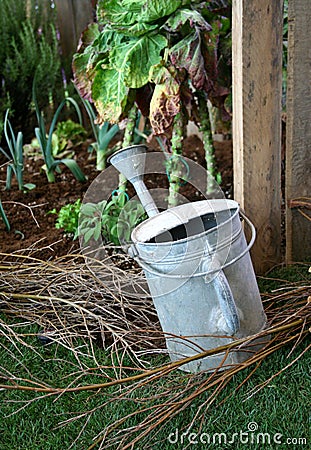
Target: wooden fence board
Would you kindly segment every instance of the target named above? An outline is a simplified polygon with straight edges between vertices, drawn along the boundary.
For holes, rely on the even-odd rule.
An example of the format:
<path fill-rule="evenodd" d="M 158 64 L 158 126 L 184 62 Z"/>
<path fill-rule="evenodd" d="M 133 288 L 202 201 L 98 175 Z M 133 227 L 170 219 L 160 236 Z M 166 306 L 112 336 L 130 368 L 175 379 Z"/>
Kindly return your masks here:
<path fill-rule="evenodd" d="M 65 67 L 66 75 L 70 74 L 70 68 L 72 56 L 77 47 L 81 32 L 85 29 L 88 24 L 92 22 L 93 18 L 92 11 L 92 4 L 91 0 L 55 0 L 57 12 L 57 17 L 61 40 L 62 55 L 67 64 L 65 62 Z"/>
<path fill-rule="evenodd" d="M 233 26 L 232 31 L 233 53 L 233 136 L 234 178 L 234 196 L 254 224 L 257 230 L 257 239 L 251 252 L 256 273 L 263 273 L 280 260 L 281 232 L 281 102 L 282 76 L 282 30 L 283 20 L 282 1 L 271 2 L 271 0 L 233 0 Z"/>
<path fill-rule="evenodd" d="M 300 213 L 294 201 L 302 197 L 311 197 L 311 36 L 310 32 L 311 26 L 311 4 L 305 0 L 289 0 L 288 35 L 288 63 L 287 96 L 287 118 L 286 127 L 287 131 L 286 142 L 286 249 L 286 259 L 288 263 L 311 259 L 311 222 Z M 310 215 L 310 211 L 302 209 L 302 211 Z"/>
<path fill-rule="evenodd" d="M 57 17 L 61 40 L 62 53 L 65 58 L 71 54 L 72 54 L 73 47 L 77 44 L 77 38 L 75 30 L 74 18 L 73 11 L 73 5 L 71 0 L 55 0 L 56 7 L 57 11 Z"/>

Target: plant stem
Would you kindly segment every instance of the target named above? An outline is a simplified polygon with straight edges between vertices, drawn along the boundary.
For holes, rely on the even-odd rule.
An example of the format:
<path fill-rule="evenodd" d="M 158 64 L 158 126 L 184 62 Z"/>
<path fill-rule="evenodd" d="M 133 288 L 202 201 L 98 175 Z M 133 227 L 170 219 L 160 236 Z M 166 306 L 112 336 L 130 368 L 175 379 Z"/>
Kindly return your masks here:
<path fill-rule="evenodd" d="M 130 110 L 128 114 L 128 119 L 124 134 L 123 141 L 123 146 L 124 148 L 129 146 L 132 145 L 133 141 L 133 137 L 136 123 L 136 118 L 138 109 L 135 103 L 132 108 Z M 119 178 L 119 192 L 125 192 L 126 190 L 127 180 L 124 176 L 124 175 L 120 173 Z"/>
<path fill-rule="evenodd" d="M 97 148 L 96 152 L 97 154 L 97 159 L 96 170 L 104 170 L 106 167 L 106 163 L 107 157 L 109 153 L 109 144 L 113 138 L 119 131 L 119 126 L 116 124 L 110 126 L 108 122 L 106 122 L 100 127 L 98 127 L 97 140 L 96 144 Z"/>
<path fill-rule="evenodd" d="M 102 150 L 98 149 L 96 153 L 96 170 L 101 171 L 103 171 L 106 167 L 106 154 L 105 150 Z"/>
<path fill-rule="evenodd" d="M 47 167 L 46 171 L 46 175 L 49 183 L 54 183 L 55 181 L 55 175 L 53 170 L 49 170 Z"/>
<path fill-rule="evenodd" d="M 7 231 L 10 231 L 11 229 L 11 227 L 8 219 L 3 208 L 1 201 L 1 198 L 0 200 L 0 216 L 2 219 L 5 225 Z"/>
<path fill-rule="evenodd" d="M 169 185 L 168 208 L 172 207 L 177 206 L 178 202 L 178 195 L 180 184 L 181 164 L 180 157 L 182 154 L 182 144 L 184 133 L 184 120 L 183 113 L 180 111 L 174 118 L 172 135 L 171 144 L 171 150 L 172 154 L 170 160 L 168 161 Z"/>
<path fill-rule="evenodd" d="M 200 118 L 199 131 L 201 131 L 203 136 L 203 144 L 205 152 L 205 156 L 207 173 L 207 180 L 206 193 L 211 195 L 214 191 L 214 187 L 215 181 L 214 182 L 215 172 L 215 162 L 213 142 L 212 136 L 211 125 L 209 116 L 209 112 L 207 104 L 207 100 L 204 94 L 200 92 L 197 92 L 198 103 Z"/>

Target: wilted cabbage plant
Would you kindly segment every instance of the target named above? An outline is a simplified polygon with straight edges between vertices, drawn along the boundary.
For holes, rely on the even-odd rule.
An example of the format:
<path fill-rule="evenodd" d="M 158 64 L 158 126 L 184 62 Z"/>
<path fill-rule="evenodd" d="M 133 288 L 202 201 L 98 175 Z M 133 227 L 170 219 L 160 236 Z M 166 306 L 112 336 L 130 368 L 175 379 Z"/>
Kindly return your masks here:
<path fill-rule="evenodd" d="M 183 0 L 139 0 L 135 1 L 99 0 L 97 14 L 98 23 L 90 25 L 82 37 L 78 51 L 74 57 L 73 66 L 76 85 L 83 97 L 93 101 L 98 112 L 97 123 L 117 123 L 126 118 L 135 102 L 144 116 L 149 116 L 153 134 L 168 137 L 170 158 L 174 162 L 180 158 L 183 130 L 188 120 L 193 120 L 200 126 L 201 130 L 209 132 L 209 121 L 204 120 L 208 114 L 206 103 L 208 98 L 216 105 L 224 110 L 224 101 L 229 91 L 224 85 L 230 83 L 230 76 L 225 79 L 222 65 L 225 61 L 224 54 L 219 61 L 219 36 L 228 34 L 229 20 L 223 15 L 228 13 L 228 9 L 218 9 L 225 2 L 206 2 Z M 172 191 L 172 203 L 176 198 L 174 192 L 178 190 L 178 164 L 171 164 L 172 170 L 170 178 Z M 214 162 L 207 158 L 211 171 Z"/>

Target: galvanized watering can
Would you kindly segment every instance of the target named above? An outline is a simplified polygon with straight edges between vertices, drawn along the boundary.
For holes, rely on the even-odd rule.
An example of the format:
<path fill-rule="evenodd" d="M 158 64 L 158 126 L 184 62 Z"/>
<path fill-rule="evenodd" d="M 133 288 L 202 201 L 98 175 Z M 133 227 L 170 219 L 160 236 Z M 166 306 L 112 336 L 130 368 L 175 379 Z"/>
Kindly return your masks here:
<path fill-rule="evenodd" d="M 167 210 L 160 213 L 145 186 L 143 180 L 146 146 L 140 145 L 126 148 L 112 155 L 110 161 L 133 185 L 149 217 L 132 231 L 132 244 L 128 253 L 136 259 L 144 270 L 156 310 L 165 335 L 167 348 L 172 362 L 188 357 L 209 349 L 213 349 L 238 339 L 260 332 L 266 326 L 266 319 L 249 253 L 251 247 L 255 239 L 255 229 L 250 220 L 241 213 L 238 203 L 232 200 L 220 199 L 207 200 L 184 204 Z M 258 339 L 249 344 L 229 352 L 210 356 L 184 364 L 181 369 L 186 371 L 195 372 L 203 370 L 212 370 L 219 366 L 226 368 L 246 360 L 265 343 Z M 247 245 L 241 222 L 241 216 L 252 231 L 252 238 Z"/>

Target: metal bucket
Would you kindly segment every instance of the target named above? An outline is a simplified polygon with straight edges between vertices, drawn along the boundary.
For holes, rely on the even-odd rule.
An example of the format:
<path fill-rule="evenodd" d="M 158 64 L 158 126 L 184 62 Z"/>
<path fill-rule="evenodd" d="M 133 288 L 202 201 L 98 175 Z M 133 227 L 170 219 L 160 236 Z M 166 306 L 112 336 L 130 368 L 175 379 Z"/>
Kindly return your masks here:
<path fill-rule="evenodd" d="M 144 270 L 162 328 L 165 333 L 167 347 L 172 362 L 191 356 L 203 351 L 216 348 L 238 339 L 258 333 L 265 327 L 266 321 L 256 280 L 249 253 L 251 247 L 255 239 L 255 229 L 251 222 L 241 213 L 237 202 L 223 199 L 207 200 L 180 205 L 160 213 L 145 185 L 143 180 L 146 152 L 147 148 L 143 144 L 125 148 L 115 153 L 110 157 L 110 161 L 133 185 L 147 213 L 149 218 L 134 229 L 131 237 L 133 243 L 128 252 L 136 259 Z M 264 344 L 259 338 L 228 353 L 218 354 L 184 364 L 181 369 L 192 372 L 214 369 L 221 365 L 223 369 L 247 359 Z M 252 238 L 247 245 L 241 222 L 241 216 L 252 231 Z"/>
<path fill-rule="evenodd" d="M 232 200 L 216 199 L 185 204 L 169 209 L 146 220 L 133 230 L 130 253 L 139 263 L 144 270 L 162 328 L 165 333 L 168 352 L 172 361 L 195 355 L 201 351 L 215 348 L 261 331 L 266 326 L 266 319 L 249 253 L 250 248 L 255 240 L 255 230 L 253 225 L 240 211 L 238 203 Z M 203 358 L 183 365 L 182 370 L 193 372 L 216 369 L 220 364 L 224 368 L 244 361 L 262 346 L 263 342 L 258 339 L 245 346 L 231 351 Z M 242 227 L 241 216 L 251 229 L 252 236 L 248 245 Z"/>

